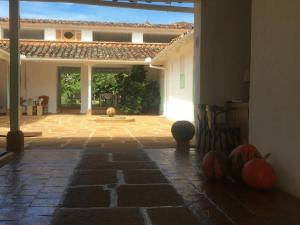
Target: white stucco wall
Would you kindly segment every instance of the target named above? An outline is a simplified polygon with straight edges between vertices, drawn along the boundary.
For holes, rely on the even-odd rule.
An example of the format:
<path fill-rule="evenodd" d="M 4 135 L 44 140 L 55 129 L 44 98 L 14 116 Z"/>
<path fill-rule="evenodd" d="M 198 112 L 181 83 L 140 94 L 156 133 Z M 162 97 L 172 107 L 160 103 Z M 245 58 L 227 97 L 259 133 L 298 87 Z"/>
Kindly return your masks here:
<path fill-rule="evenodd" d="M 192 41 L 180 48 L 171 51 L 168 56 L 168 60 L 164 66 L 166 67 L 165 74 L 164 85 L 165 89 L 164 96 L 165 94 L 164 111 L 164 115 L 168 118 L 175 121 L 180 120 L 187 120 L 193 122 L 194 120 L 193 92 L 193 43 Z M 184 62 L 185 86 L 184 88 L 180 88 L 180 57 Z"/>
<path fill-rule="evenodd" d="M 248 94 L 247 86 L 243 81 L 243 76 L 246 70 L 249 70 L 250 66 L 251 34 L 251 0 L 201 0 L 201 45 L 200 49 L 201 53 L 200 60 L 200 72 L 200 103 L 205 104 L 214 104 L 223 105 L 228 101 L 234 99 L 242 99 L 247 98 Z"/>
<path fill-rule="evenodd" d="M 165 85 L 166 81 L 165 82 L 166 78 L 166 75 L 164 70 L 160 70 L 158 71 L 159 75 L 160 92 L 161 101 L 160 99 L 160 105 L 159 112 L 162 116 L 166 110 L 165 104 L 166 100 L 165 102 L 166 96 L 166 83 Z"/>
<path fill-rule="evenodd" d="M 49 113 L 56 113 L 57 109 L 57 103 L 56 105 L 57 99 L 57 64 L 53 63 L 45 62 L 23 62 L 21 72 L 22 70 L 21 91 L 21 96 L 26 99 L 32 98 L 33 99 L 37 99 L 40 95 L 45 95 L 49 96 Z"/>
<path fill-rule="evenodd" d="M 44 39 L 50 41 L 55 41 L 56 39 L 56 29 L 54 28 L 45 28 L 44 31 Z"/>
<path fill-rule="evenodd" d="M 91 30 L 81 30 L 81 41 L 90 42 L 94 41 L 93 40 L 93 31 Z"/>
<path fill-rule="evenodd" d="M 87 113 L 92 109 L 92 67 L 89 65 L 82 65 L 81 68 L 81 75 L 80 79 L 81 91 L 81 109 L 80 111 L 82 114 Z"/>
<path fill-rule="evenodd" d="M 29 62 L 23 61 L 21 68 L 21 96 L 26 99 L 32 98 L 33 99 L 37 99 L 40 95 L 45 95 L 49 96 L 49 113 L 57 113 L 57 97 L 58 67 L 81 67 L 81 83 L 83 87 L 81 91 L 82 100 L 83 104 L 81 110 L 82 113 L 85 113 L 90 106 L 90 102 L 86 99 L 92 94 L 88 91 L 88 66 L 83 64 L 77 63 L 70 63 L 48 62 Z M 155 80 L 159 80 L 159 75 L 157 70 L 149 68 L 145 68 L 148 70 L 148 74 L 147 79 Z M 131 65 L 113 65 L 102 64 L 98 65 L 92 65 L 95 67 L 102 67 L 106 68 L 110 67 L 115 68 L 131 68 Z"/>
<path fill-rule="evenodd" d="M 143 32 L 132 32 L 132 42 L 135 43 L 143 43 Z"/>
<path fill-rule="evenodd" d="M 8 89 L 7 87 L 8 69 L 8 65 L 6 61 L 0 59 L 0 113 L 2 113 L 6 112 L 7 106 L 7 98 L 8 92 L 7 94 Z"/>
<path fill-rule="evenodd" d="M 250 110 L 250 139 L 251 143 L 255 144 L 263 154 L 270 152 L 272 155 L 269 161 L 271 162 L 275 169 L 279 178 L 279 186 L 300 198 L 300 178 L 299 174 L 300 168 L 300 103 L 299 99 L 300 93 L 300 18 L 299 14 L 300 6 L 300 0 L 291 0 L 287 2 L 279 0 L 253 0 L 252 9 L 252 40 Z"/>

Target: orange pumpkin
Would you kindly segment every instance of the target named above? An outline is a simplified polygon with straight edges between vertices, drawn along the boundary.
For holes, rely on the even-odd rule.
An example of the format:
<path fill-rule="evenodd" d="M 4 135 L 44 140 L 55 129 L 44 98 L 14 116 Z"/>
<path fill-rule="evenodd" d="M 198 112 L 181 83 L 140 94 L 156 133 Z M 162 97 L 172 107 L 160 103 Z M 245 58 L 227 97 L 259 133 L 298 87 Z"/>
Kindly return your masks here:
<path fill-rule="evenodd" d="M 217 151 L 209 151 L 205 156 L 202 161 L 202 168 L 203 172 L 207 178 L 212 179 L 222 179 L 226 177 L 228 170 L 228 159 L 224 153 Z"/>
<path fill-rule="evenodd" d="M 239 146 L 232 151 L 229 156 L 231 163 L 231 172 L 232 176 L 238 179 L 242 178 L 241 177 L 241 171 L 245 163 L 246 163 L 250 160 L 256 158 L 261 158 L 261 154 L 259 152 L 256 147 L 250 144 L 244 144 Z"/>
<path fill-rule="evenodd" d="M 242 170 L 242 178 L 244 182 L 248 185 L 253 188 L 260 189 L 268 189 L 272 188 L 275 184 L 277 179 L 276 174 L 274 170 L 270 164 L 264 159 L 252 159 L 245 164 Z"/>

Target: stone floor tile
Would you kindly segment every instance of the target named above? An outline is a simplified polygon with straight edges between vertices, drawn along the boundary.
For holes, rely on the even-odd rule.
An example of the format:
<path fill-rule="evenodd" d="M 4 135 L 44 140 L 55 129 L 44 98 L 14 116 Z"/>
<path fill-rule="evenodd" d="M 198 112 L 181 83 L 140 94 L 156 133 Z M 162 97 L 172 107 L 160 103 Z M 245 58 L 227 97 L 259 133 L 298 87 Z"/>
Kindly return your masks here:
<path fill-rule="evenodd" d="M 206 198 L 207 197 L 201 196 L 203 197 L 198 197 L 197 200 L 195 198 L 195 202 L 189 205 L 189 209 L 195 213 L 204 225 L 232 225 L 236 224 L 232 221 L 232 219 L 226 215 L 221 211 L 219 210 L 217 205 L 215 205 Z"/>
<path fill-rule="evenodd" d="M 144 225 L 144 220 L 141 214 L 139 209 L 129 208 L 131 209 L 123 208 L 119 208 L 115 209 L 59 209 L 53 221 L 52 225 L 111 225 Z"/>
<path fill-rule="evenodd" d="M 110 161 L 109 160 L 109 155 L 108 153 L 104 153 L 98 152 L 99 153 L 89 154 L 85 154 L 82 156 L 82 160 L 81 163 L 83 163 L 83 164 L 87 162 L 90 163 L 97 163 L 101 162 L 101 163 Z"/>
<path fill-rule="evenodd" d="M 129 184 L 146 184 L 165 183 L 169 183 L 169 182 L 162 173 L 158 170 L 126 170 L 124 171 L 123 171 L 125 178 L 126 183 Z"/>
<path fill-rule="evenodd" d="M 85 187 L 72 187 L 68 189 L 63 201 L 62 205 L 63 207 L 72 208 L 97 207 L 108 207 L 110 204 L 110 192 L 106 190 L 103 189 L 103 187 L 97 186 L 87 186 Z"/>
<path fill-rule="evenodd" d="M 120 162 L 100 163 L 91 163 L 85 162 L 87 163 L 80 163 L 77 169 L 82 170 L 110 170 L 108 169 L 117 170 L 121 170 L 140 169 L 157 169 L 157 167 L 155 163 L 153 162 Z"/>
<path fill-rule="evenodd" d="M 13 221 L 21 219 L 23 217 L 25 209 L 17 209 L 13 207 L 1 207 L 0 210 L 0 223 L 1 225 L 1 221 Z"/>
<path fill-rule="evenodd" d="M 28 217 L 45 216 L 52 216 L 53 214 L 56 209 L 56 207 L 30 207 L 25 211 L 24 216 L 24 217 Z"/>
<path fill-rule="evenodd" d="M 168 207 L 166 208 L 152 208 L 147 210 L 149 216 L 153 225 L 202 225 L 202 223 L 200 223 L 192 212 L 186 208 L 180 207 Z M 222 225 L 224 224 L 220 224 L 218 225 Z"/>
<path fill-rule="evenodd" d="M 116 161 L 150 161 L 150 159 L 147 154 L 142 152 L 143 153 L 131 153 L 127 151 L 126 152 L 118 153 L 113 153 L 113 160 Z"/>
<path fill-rule="evenodd" d="M 171 185 L 165 184 L 160 184 L 158 185 L 122 185 L 117 188 L 118 198 L 118 202 L 119 206 L 142 207 L 165 206 L 177 206 L 183 204 L 182 198 Z"/>
<path fill-rule="evenodd" d="M 116 170 L 87 170 L 83 171 L 76 171 L 74 175 L 70 184 L 71 186 L 80 185 L 100 185 L 117 183 L 117 181 Z"/>
<path fill-rule="evenodd" d="M 35 207 L 55 207 L 59 205 L 60 201 L 60 199 L 35 199 L 30 205 L 30 206 Z"/>
<path fill-rule="evenodd" d="M 25 217 L 19 221 L 18 225 L 51 225 L 52 217 L 48 216 L 32 216 L 30 217 Z"/>

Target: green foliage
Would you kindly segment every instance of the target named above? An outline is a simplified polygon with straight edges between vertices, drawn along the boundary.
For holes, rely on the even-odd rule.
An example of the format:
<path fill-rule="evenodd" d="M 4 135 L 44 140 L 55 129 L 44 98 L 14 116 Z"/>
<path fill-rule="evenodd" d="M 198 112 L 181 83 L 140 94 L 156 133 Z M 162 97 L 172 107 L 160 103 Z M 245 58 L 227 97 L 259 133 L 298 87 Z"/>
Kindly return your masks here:
<path fill-rule="evenodd" d="M 156 81 L 147 81 L 145 87 L 146 89 L 144 99 L 144 109 L 147 109 L 151 111 L 158 112 L 160 103 L 160 90 L 159 83 Z"/>
<path fill-rule="evenodd" d="M 121 105 L 121 111 L 128 113 L 137 114 L 142 112 L 146 113 L 150 111 L 154 111 L 157 112 L 159 107 L 160 101 L 159 84 L 155 81 L 146 81 L 146 72 L 144 66 L 133 66 L 131 73 L 128 77 L 124 77 L 122 81 L 122 90 L 121 94 L 122 98 Z"/>
<path fill-rule="evenodd" d="M 137 66 L 133 66 L 131 72 L 131 80 L 134 81 L 142 83 L 143 82 L 146 80 L 146 75 L 147 71 L 145 70 L 144 66 L 135 65 Z"/>
<path fill-rule="evenodd" d="M 94 72 L 92 78 L 92 92 L 94 96 L 94 99 L 99 98 L 100 95 L 109 93 L 115 95 L 120 96 L 120 102 L 118 103 L 118 107 L 123 113 L 134 114 L 154 112 L 158 112 L 160 101 L 159 83 L 156 81 L 146 81 L 146 71 L 144 66 L 133 66 L 130 74 L 122 73 Z M 64 73 L 61 75 L 62 101 L 63 104 L 76 104 L 76 96 L 80 96 L 80 73 Z"/>
<path fill-rule="evenodd" d="M 98 96 L 101 94 L 109 93 L 114 94 L 116 94 L 118 91 L 118 83 L 116 79 L 116 73 L 94 73 L 92 77 L 92 93 L 93 93 Z"/>
<path fill-rule="evenodd" d="M 61 76 L 60 85 L 61 83 L 61 104 L 64 105 L 72 105 L 79 104 L 80 102 L 80 75 L 81 74 L 73 72 L 75 73 L 62 73 Z"/>

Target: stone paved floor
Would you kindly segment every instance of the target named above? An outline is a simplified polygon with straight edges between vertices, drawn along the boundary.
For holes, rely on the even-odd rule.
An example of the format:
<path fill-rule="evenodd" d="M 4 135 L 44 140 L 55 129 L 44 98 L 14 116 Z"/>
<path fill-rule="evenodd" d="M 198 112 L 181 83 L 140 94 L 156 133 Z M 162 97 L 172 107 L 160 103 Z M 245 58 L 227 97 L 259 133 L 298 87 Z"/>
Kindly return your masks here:
<path fill-rule="evenodd" d="M 195 213 L 203 225 L 300 225 L 300 200 L 284 192 L 275 189 L 271 191 L 255 191 L 244 186 L 229 179 L 224 182 L 208 182 L 201 173 L 201 165 L 199 153 L 195 151 L 191 151 L 187 154 L 178 153 L 172 149 L 154 150 L 150 149 L 146 151 L 152 160 L 156 162 L 159 168 L 166 177 L 176 189 L 183 198 L 186 206 Z"/>
<path fill-rule="evenodd" d="M 81 150 L 56 150 L 29 150 L 4 167 L 0 168 L 0 225 L 45 225 L 50 223 L 52 216 L 62 197 L 75 167 L 80 159 Z"/>
<path fill-rule="evenodd" d="M 63 142 L 56 143 L 59 139 L 51 139 L 40 143 L 42 138 L 32 139 L 27 143 L 27 150 L 13 161 L 0 169 L 0 225 L 175 225 L 300 225 L 300 200 L 278 190 L 267 192 L 259 192 L 251 190 L 242 185 L 229 180 L 223 183 L 206 181 L 200 170 L 200 156 L 194 149 L 187 153 L 177 152 L 173 149 L 143 148 L 152 146 L 151 140 L 155 143 L 162 129 L 166 125 L 155 128 L 157 133 L 152 130 L 154 137 L 147 139 L 150 144 L 145 146 L 139 137 L 143 135 L 136 131 L 137 137 L 131 135 L 125 136 L 126 132 L 120 126 L 110 125 L 109 132 L 116 135 L 106 139 L 93 135 L 89 138 L 74 139 L 75 134 L 84 134 L 88 130 L 98 129 L 92 121 L 90 126 L 84 125 L 90 122 L 80 116 L 71 117 L 73 122 L 78 121 L 72 127 L 78 131 L 72 132 L 71 128 L 63 125 L 54 125 L 54 118 L 66 119 L 66 117 L 53 116 L 42 118 L 40 121 L 27 122 L 25 126 L 38 127 L 43 127 L 43 119 L 49 136 L 56 129 L 73 144 L 69 146 Z M 137 129 L 141 132 L 147 128 L 136 127 L 132 124 L 131 130 Z M 162 118 L 149 118 L 149 123 Z M 68 124 L 68 122 L 58 120 L 58 124 Z M 101 124 L 100 128 L 106 127 Z"/>
<path fill-rule="evenodd" d="M 94 116 L 88 117 L 84 115 L 51 115 L 42 117 L 32 116 L 34 117 L 23 116 L 21 119 L 21 127 L 23 131 L 42 131 L 43 135 L 41 137 L 25 139 L 25 145 L 26 149 L 62 149 L 85 148 L 90 148 L 94 146 L 99 147 L 99 143 L 101 143 L 101 147 L 105 148 L 110 145 L 111 142 L 135 146 L 142 146 L 145 148 L 151 148 L 155 147 L 159 148 L 170 147 L 174 146 L 174 142 L 171 136 L 170 129 L 172 122 L 160 116 L 133 116 L 136 122 L 115 122 L 111 123 L 107 122 L 100 122 L 96 119 L 100 116 Z M 9 128 L 9 124 L 8 117 L 0 116 L 0 134 L 5 135 Z M 0 149 L 5 149 L 5 138 L 0 138 Z"/>

